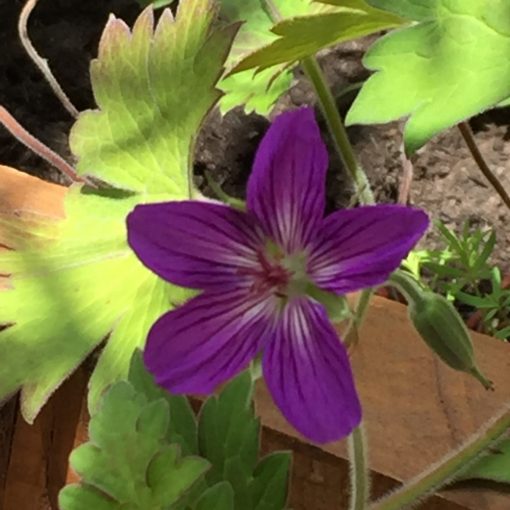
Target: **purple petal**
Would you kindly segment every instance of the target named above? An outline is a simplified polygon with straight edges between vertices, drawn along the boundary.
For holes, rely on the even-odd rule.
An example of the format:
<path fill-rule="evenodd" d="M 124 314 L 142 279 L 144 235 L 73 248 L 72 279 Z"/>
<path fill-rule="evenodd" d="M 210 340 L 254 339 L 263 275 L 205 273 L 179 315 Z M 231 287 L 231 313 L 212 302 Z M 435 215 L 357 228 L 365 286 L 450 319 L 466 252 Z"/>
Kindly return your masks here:
<path fill-rule="evenodd" d="M 320 136 L 320 132 L 312 109 L 305 108 L 285 113 L 277 117 L 260 144 L 248 183 L 247 198 L 248 210 L 256 216 L 264 228 L 267 235 L 289 254 L 306 246 L 315 234 L 324 214 L 325 202 L 325 177 L 328 164 L 328 155 Z"/>
<path fill-rule="evenodd" d="M 341 294 L 384 283 L 388 277 L 400 264 L 428 227 L 429 219 L 423 211 L 408 207 L 393 205 L 378 205 L 338 211 L 325 218 L 319 234 L 313 248 L 308 267 L 310 276 L 319 287 Z"/>
<path fill-rule="evenodd" d="M 346 351 L 330 323 L 322 306 L 304 298 L 291 301 L 283 310 L 274 337 L 265 348 L 263 360 L 263 372 L 269 389 L 277 405 L 290 423 L 307 438 L 317 443 L 323 443 L 338 440 L 346 436 L 361 422 L 361 409 L 355 388 L 352 374 Z"/>
<path fill-rule="evenodd" d="M 256 251 L 263 245 L 262 234 L 257 228 L 253 219 L 242 212 L 220 204 L 194 201 L 185 201 L 143 205 L 136 206 L 127 218 L 128 242 L 137 255 L 147 267 L 166 280 L 178 285 L 200 289 L 220 288 L 226 285 L 235 285 L 244 269 L 258 267 Z"/>
<path fill-rule="evenodd" d="M 153 373 L 158 384 L 175 393 L 188 393 L 209 394 L 220 384 L 229 379 L 245 368 L 261 348 L 261 343 L 266 336 L 266 331 L 270 324 L 274 304 L 269 296 L 249 294 L 249 289 L 240 288 L 222 292 L 206 292 L 194 298 L 182 306 L 162 316 L 151 328 L 144 354 L 145 365 Z"/>

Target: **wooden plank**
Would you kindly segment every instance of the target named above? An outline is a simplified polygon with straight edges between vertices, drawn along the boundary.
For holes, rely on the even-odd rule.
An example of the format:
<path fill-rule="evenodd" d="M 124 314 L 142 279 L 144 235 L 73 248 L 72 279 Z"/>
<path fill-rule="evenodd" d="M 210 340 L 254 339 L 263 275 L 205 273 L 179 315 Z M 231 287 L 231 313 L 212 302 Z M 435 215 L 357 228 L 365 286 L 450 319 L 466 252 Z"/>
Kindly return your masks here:
<path fill-rule="evenodd" d="M 11 398 L 0 407 L 0 510 L 2 510 L 2 506 L 1 504 L 4 498 L 8 467 L 11 454 L 11 445 L 15 427 L 17 408 L 17 398 Z"/>
<path fill-rule="evenodd" d="M 395 483 L 411 479 L 452 450 L 456 449 L 492 417 L 496 415 L 509 400 L 510 374 L 510 344 L 477 333 L 473 335 L 480 367 L 495 384 L 495 391 L 487 391 L 473 378 L 453 370 L 446 366 L 433 355 L 410 325 L 405 306 L 376 296 L 370 307 L 364 324 L 360 332 L 360 340 L 351 357 L 358 388 L 362 401 L 369 445 L 369 462 L 373 473 L 389 478 Z M 510 510 L 510 496 L 508 491 L 496 491 L 488 484 L 482 487 L 472 488 L 467 484 L 462 487 L 448 490 L 441 494 L 448 501 L 468 510 Z M 265 426 L 283 435 L 299 439 L 298 434 L 292 429 L 274 406 L 266 388 L 261 384 L 258 389 L 257 402 Z M 322 451 L 331 455 L 336 461 L 338 473 L 348 473 L 346 443 L 341 441 L 321 447 Z M 337 506 L 324 506 L 313 510 L 326 510 Z M 297 502 L 295 510 L 306 509 Z M 423 508 L 432 508 L 429 501 Z M 334 503 L 339 505 L 341 500 L 337 499 Z M 323 486 L 319 492 L 326 490 Z"/>
<path fill-rule="evenodd" d="M 18 412 L 16 424 L 11 446 L 11 452 L 3 497 L 3 510 L 57 510 L 58 492 L 65 482 L 68 469 L 68 457 L 73 446 L 87 380 L 84 369 L 78 369 L 59 389 L 48 402 L 32 425 L 27 424 Z"/>

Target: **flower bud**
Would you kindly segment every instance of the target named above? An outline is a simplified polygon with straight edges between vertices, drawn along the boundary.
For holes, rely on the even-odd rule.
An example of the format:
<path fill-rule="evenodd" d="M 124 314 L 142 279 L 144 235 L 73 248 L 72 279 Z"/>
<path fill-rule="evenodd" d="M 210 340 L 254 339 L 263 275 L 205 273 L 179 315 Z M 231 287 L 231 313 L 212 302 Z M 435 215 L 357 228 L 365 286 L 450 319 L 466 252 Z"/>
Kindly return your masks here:
<path fill-rule="evenodd" d="M 444 297 L 429 291 L 424 291 L 419 301 L 409 303 L 409 315 L 416 329 L 422 338 L 433 351 L 449 366 L 453 369 L 470 373 L 480 381 L 486 389 L 491 389 L 492 383 L 485 378 L 476 365 L 472 340 L 464 323 L 450 301 Z"/>
<path fill-rule="evenodd" d="M 465 324 L 451 302 L 444 297 L 429 290 L 423 289 L 411 275 L 398 271 L 392 277 L 392 281 L 407 298 L 409 316 L 419 334 L 426 343 L 447 365 L 456 370 L 463 371 L 472 375 L 479 380 L 486 389 L 492 389 L 492 383 L 481 373 L 476 364 L 472 340 Z"/>

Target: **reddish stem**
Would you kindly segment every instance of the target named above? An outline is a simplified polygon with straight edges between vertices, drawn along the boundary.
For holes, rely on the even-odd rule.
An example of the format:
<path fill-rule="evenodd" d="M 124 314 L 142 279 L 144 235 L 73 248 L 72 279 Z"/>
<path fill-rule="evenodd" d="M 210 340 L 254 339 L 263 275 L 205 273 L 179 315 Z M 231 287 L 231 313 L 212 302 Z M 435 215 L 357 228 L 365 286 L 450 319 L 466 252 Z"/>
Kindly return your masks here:
<path fill-rule="evenodd" d="M 74 182 L 89 182 L 77 174 L 76 170 L 59 155 L 53 151 L 23 128 L 18 122 L 4 107 L 0 105 L 0 123 L 20 142 L 64 174 Z"/>

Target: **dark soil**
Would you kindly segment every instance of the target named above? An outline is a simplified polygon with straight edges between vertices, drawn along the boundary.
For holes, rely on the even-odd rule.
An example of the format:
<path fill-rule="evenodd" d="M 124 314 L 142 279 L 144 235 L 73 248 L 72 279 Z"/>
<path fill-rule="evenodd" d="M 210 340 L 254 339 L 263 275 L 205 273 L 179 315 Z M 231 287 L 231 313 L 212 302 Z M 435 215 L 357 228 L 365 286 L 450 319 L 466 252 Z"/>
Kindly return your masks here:
<path fill-rule="evenodd" d="M 510 230 L 505 227 L 509 213 L 475 165 L 457 130 L 453 129 L 433 139 L 414 159 L 414 175 L 409 202 L 426 209 L 434 219 L 441 219 L 449 226 L 460 230 L 466 221 L 473 226 L 491 226 L 496 229 L 498 240 L 494 261 L 507 271 L 510 267 L 507 253 L 510 246 Z M 31 19 L 29 29 L 34 45 L 49 62 L 62 86 L 79 109 L 94 108 L 88 72 L 89 61 L 95 57 L 100 34 L 110 11 L 131 23 L 139 11 L 139 5 L 130 0 L 111 0 L 99 2 L 84 2 L 80 0 L 41 0 Z M 67 145 L 67 135 L 73 120 L 56 99 L 38 71 L 26 56 L 17 37 L 16 22 L 23 2 L 19 0 L 0 0 L 0 44 L 3 52 L 0 61 L 0 102 L 32 133 L 65 157 L 71 159 Z M 230 195 L 243 196 L 246 181 L 257 145 L 268 126 L 268 120 L 257 115 L 245 115 L 241 109 L 236 109 L 223 118 L 216 111 L 211 115 L 199 141 L 195 166 L 197 182 L 208 193 L 203 177 L 204 170 L 208 170 Z M 402 174 L 401 133 L 402 123 L 393 123 L 383 126 L 350 128 L 351 139 L 380 202 L 396 202 Z M 507 109 L 483 115 L 472 121 L 478 143 L 485 157 L 506 188 L 510 188 L 510 114 Z M 361 57 L 369 42 L 363 41 L 346 45 L 325 54 L 321 61 L 335 90 L 366 77 L 367 73 L 361 65 Z M 57 172 L 28 151 L 0 127 L 0 163 L 16 167 L 50 180 L 62 182 Z M 330 210 L 346 206 L 352 199 L 352 189 L 339 161 L 332 155 L 331 171 L 328 180 L 328 206 Z M 300 73 L 296 72 L 296 85 L 278 104 L 275 111 L 314 102 L 314 95 Z M 437 235 L 432 231 L 424 241 L 425 246 L 437 246 Z"/>

